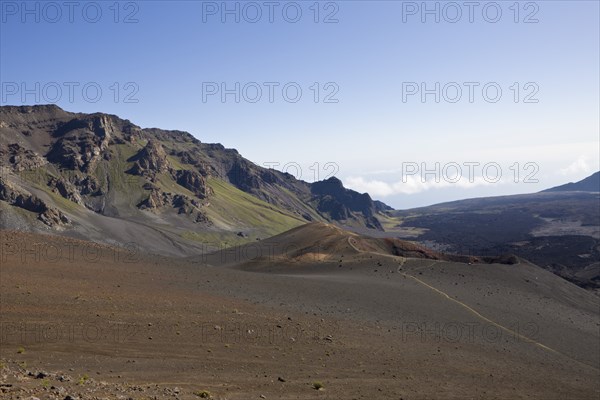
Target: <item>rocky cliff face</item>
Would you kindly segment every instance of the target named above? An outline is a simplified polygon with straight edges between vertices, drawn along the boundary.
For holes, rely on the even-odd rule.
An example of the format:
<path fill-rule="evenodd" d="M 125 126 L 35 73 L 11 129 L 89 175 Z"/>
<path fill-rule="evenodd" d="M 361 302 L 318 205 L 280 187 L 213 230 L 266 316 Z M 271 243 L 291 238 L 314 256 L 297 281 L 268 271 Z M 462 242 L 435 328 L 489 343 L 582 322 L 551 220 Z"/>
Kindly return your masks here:
<path fill-rule="evenodd" d="M 178 170 L 173 172 L 174 178 L 179 185 L 189 190 L 195 194 L 199 199 L 204 199 L 208 197 L 212 194 L 212 189 L 210 189 L 204 176 L 203 176 L 198 172 L 191 170 Z"/>
<path fill-rule="evenodd" d="M 49 205 L 47 202 L 39 198 L 35 195 L 21 188 L 17 185 L 0 176 L 0 200 L 6 202 L 11 205 L 34 213 L 38 215 L 38 219 L 50 227 L 56 227 L 69 224 L 70 220 L 58 209 Z"/>
<path fill-rule="evenodd" d="M 201 166 L 200 171 L 192 169 L 184 169 L 178 170 L 173 167 L 169 161 L 167 153 L 160 142 L 155 139 L 151 139 L 142 150 L 128 160 L 134 162 L 133 167 L 127 171 L 133 175 L 141 176 L 147 179 L 151 182 L 156 183 L 159 174 L 168 174 L 177 184 L 193 193 L 195 197 L 202 200 L 207 198 L 212 194 L 212 190 L 208 185 L 206 178 L 209 174 L 203 163 L 195 161 L 192 165 Z M 151 191 L 147 199 L 140 203 L 140 208 L 145 209 L 157 209 L 169 205 L 179 207 L 180 213 L 191 214 L 190 208 L 200 208 L 200 203 L 183 195 L 176 195 L 175 197 L 169 193 L 161 191 L 159 187 L 155 185 L 151 185 Z M 187 161 L 193 161 L 188 154 Z"/>
<path fill-rule="evenodd" d="M 378 211 L 378 207 L 367 193 L 361 194 L 352 190 L 344 188 L 342 182 L 334 176 L 324 181 L 316 182 L 311 185 L 311 191 L 314 196 L 312 201 L 316 203 L 316 207 L 320 212 L 328 214 L 334 220 L 347 220 L 352 218 L 359 219 L 367 227 L 373 229 L 383 230 L 382 226 L 375 216 Z"/>
<path fill-rule="evenodd" d="M 245 159 L 235 149 L 226 149 L 222 145 L 202 143 L 187 132 L 141 128 L 114 115 L 69 113 L 55 106 L 0 107 L 0 166 L 6 179 L 16 177 L 26 184 L 16 187 L 7 179 L 2 180 L 2 201 L 38 214 L 43 222 L 53 226 L 70 224 L 70 216 L 80 218 L 75 226 L 89 225 L 77 207 L 112 218 L 126 218 L 137 223 L 160 220 L 163 225 L 197 231 L 199 223 L 208 229 L 234 231 L 263 228 L 256 225 L 265 212 L 277 220 L 279 215 L 287 221 L 330 221 L 382 230 L 376 215 L 387 206 L 372 201 L 370 197 L 344 188 L 341 182 L 335 178 L 312 184 L 295 179 L 292 175 L 260 167 Z M 266 210 L 257 216 L 250 211 L 257 204 Z M 34 194 L 41 191 L 48 194 L 47 201 Z M 252 196 L 246 197 L 232 192 L 233 188 Z M 65 199 L 68 203 L 57 202 L 58 197 Z M 221 188 L 219 194 L 214 191 L 215 185 Z"/>
<path fill-rule="evenodd" d="M 103 115 L 85 119 L 74 119 L 63 125 L 52 134 L 59 138 L 54 142 L 50 151 L 47 155 L 48 161 L 58 164 L 64 168 L 88 173 L 92 171 L 99 160 L 104 156 L 108 161 L 111 153 L 106 151 L 111 143 L 112 135 L 114 128 L 109 117 Z"/>
<path fill-rule="evenodd" d="M 170 163 L 167 159 L 167 154 L 160 143 L 152 138 L 143 149 L 138 152 L 135 156 L 128 160 L 134 162 L 133 167 L 128 171 L 133 174 L 147 177 L 151 180 L 155 179 L 157 174 L 166 172 L 171 169 Z"/>
<path fill-rule="evenodd" d="M 84 204 L 80 193 L 82 190 L 70 182 L 63 178 L 59 178 L 51 177 L 47 184 L 51 189 L 54 193 L 60 194 L 64 198 L 73 202 L 77 204 L 83 205 Z"/>
<path fill-rule="evenodd" d="M 47 164 L 47 160 L 35 152 L 24 148 L 18 143 L 12 143 L 6 146 L 0 144 L 0 165 L 11 169 L 18 172 L 39 168 Z"/>

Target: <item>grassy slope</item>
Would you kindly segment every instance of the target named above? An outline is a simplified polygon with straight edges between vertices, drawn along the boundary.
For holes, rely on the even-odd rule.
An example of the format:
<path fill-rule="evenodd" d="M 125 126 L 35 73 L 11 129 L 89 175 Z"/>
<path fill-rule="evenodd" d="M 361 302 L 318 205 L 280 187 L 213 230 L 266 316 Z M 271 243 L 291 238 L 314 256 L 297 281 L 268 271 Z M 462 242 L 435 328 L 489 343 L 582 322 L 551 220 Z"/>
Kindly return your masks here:
<path fill-rule="evenodd" d="M 248 233 L 250 239 L 269 237 L 305 223 L 302 219 L 280 210 L 273 206 L 244 192 L 221 180 L 210 178 L 209 183 L 215 194 L 209 198 L 210 205 L 205 209 L 207 214 L 216 227 L 235 236 L 237 232 L 241 230 Z M 245 238 L 237 237 L 240 239 L 230 238 L 235 242 L 243 242 L 248 240 L 239 240 Z M 200 232 L 195 232 L 197 236 L 202 236 Z"/>

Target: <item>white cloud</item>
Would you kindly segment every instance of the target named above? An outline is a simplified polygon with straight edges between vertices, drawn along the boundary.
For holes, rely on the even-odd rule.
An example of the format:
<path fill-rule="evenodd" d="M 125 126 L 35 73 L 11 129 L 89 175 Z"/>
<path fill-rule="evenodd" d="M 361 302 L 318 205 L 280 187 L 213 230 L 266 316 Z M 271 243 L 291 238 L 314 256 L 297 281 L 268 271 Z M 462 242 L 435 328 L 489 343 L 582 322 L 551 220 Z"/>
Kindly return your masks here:
<path fill-rule="evenodd" d="M 581 156 L 567 167 L 560 170 L 560 174 L 564 176 L 571 176 L 575 175 L 588 174 L 592 172 L 593 170 L 592 166 L 590 165 L 589 158 L 585 156 Z"/>
<path fill-rule="evenodd" d="M 404 179 L 397 182 L 390 183 L 378 180 L 367 180 L 362 177 L 349 177 L 344 179 L 344 183 L 347 187 L 362 193 L 366 192 L 375 197 L 385 197 L 397 194 L 414 194 L 433 189 L 440 189 L 452 187 L 456 187 L 464 189 L 468 189 L 480 186 L 487 186 L 495 184 L 503 184 L 508 182 L 502 179 L 497 182 L 492 182 L 492 180 L 481 177 L 474 177 L 470 180 L 466 177 L 453 177 L 440 178 L 438 183 L 434 178 L 424 180 L 419 176 L 406 176 Z"/>

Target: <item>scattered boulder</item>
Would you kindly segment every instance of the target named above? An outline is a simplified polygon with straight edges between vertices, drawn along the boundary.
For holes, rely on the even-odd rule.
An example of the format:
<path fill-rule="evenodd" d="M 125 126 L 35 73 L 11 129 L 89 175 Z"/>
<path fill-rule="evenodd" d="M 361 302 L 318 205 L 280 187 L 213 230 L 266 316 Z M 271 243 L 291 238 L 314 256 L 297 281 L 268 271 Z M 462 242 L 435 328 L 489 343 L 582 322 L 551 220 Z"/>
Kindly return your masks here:
<path fill-rule="evenodd" d="M 199 211 L 194 221 L 196 223 L 201 223 L 207 225 L 212 225 L 212 223 L 206 214 L 200 211 Z"/>

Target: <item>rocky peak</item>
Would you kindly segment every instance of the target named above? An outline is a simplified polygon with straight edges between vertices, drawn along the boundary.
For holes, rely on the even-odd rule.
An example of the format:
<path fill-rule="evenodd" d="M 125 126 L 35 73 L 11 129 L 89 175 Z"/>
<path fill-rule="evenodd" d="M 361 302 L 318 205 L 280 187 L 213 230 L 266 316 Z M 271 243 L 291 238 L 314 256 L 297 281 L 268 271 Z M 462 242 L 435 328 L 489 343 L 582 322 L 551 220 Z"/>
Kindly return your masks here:
<path fill-rule="evenodd" d="M 342 183 L 338 178 L 332 177 L 327 180 L 311 183 L 311 192 L 314 196 L 313 201 L 320 212 L 328 215 L 332 220 L 346 220 L 352 218 L 357 218 L 356 213 L 358 213 L 358 218 L 362 219 L 367 227 L 380 230 L 384 230 L 375 216 L 381 205 L 376 205 L 367 193 L 361 194 L 352 190 L 344 188 Z"/>
<path fill-rule="evenodd" d="M 342 183 L 338 178 L 332 177 L 326 180 L 315 182 L 311 185 L 311 192 L 315 195 L 326 196 L 330 196 L 334 198 L 352 211 L 358 211 L 363 213 L 367 216 L 371 216 L 375 208 L 374 204 L 371 198 L 367 193 L 361 194 L 352 190 L 344 188 Z"/>

